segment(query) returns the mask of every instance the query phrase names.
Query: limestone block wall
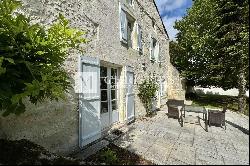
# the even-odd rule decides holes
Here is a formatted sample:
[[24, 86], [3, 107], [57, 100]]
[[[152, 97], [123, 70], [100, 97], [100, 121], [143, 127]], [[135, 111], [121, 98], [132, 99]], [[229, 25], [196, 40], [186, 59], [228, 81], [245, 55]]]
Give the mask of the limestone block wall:
[[183, 79], [181, 78], [179, 73], [177, 69], [171, 64], [170, 63], [168, 74], [169, 72], [168, 83], [169, 81], [168, 90], [168, 95], [167, 95], [169, 99], [180, 99], [184, 100], [185, 98], [185, 83]]
[[[24, 6], [18, 11], [32, 17], [34, 23], [40, 23], [44, 25], [49, 25], [55, 21], [60, 12], [69, 20], [72, 27], [86, 31], [86, 38], [90, 41], [81, 47], [85, 51], [84, 56], [98, 57], [100, 60], [115, 64], [122, 66], [122, 79], [124, 82], [124, 67], [129, 66], [133, 67], [135, 74], [135, 84], [134, 88], [135, 94], [135, 113], [137, 117], [145, 115], [145, 110], [140, 100], [137, 95], [138, 91], [137, 85], [150, 76], [161, 77], [166, 80], [164, 100], [159, 101], [159, 105], [164, 104], [167, 97], [182, 97], [179, 84], [180, 80], [175, 77], [179, 77], [178, 71], [173, 68], [170, 63], [169, 52], [169, 42], [167, 34], [166, 34], [153, 0], [134, 0], [134, 4], [131, 10], [137, 22], [141, 25], [142, 31], [142, 40], [143, 50], [141, 55], [136, 49], [121, 44], [120, 39], [120, 23], [119, 6], [126, 0], [31, 0], [22, 0]], [[27, 102], [28, 111], [20, 116], [12, 115], [6, 118], [0, 117], [0, 136], [9, 139], [18, 139], [27, 138], [47, 148], [53, 152], [57, 152], [62, 154], [66, 154], [78, 149], [78, 98], [72, 89], [66, 101], [54, 102], [49, 101], [35, 106]], [[72, 79], [78, 70], [78, 61], [79, 53], [72, 51], [64, 65], [63, 65], [70, 75]], [[149, 58], [150, 56], [150, 45], [151, 37], [156, 38], [160, 44], [160, 48], [161, 64], [157, 63], [152, 63]], [[124, 117], [125, 111], [125, 92], [121, 91], [120, 101], [119, 114]], [[156, 29], [152, 25], [152, 19], [155, 20]], [[146, 71], [142, 69], [142, 63], [145, 63]]]
[[78, 150], [78, 123], [79, 125], [78, 116], [78, 108], [77, 97], [71, 89], [71, 93], [67, 97], [66, 102], [64, 101], [54, 102], [56, 101], [49, 101], [35, 105], [32, 104], [27, 101], [25, 103], [27, 110], [25, 113], [18, 116], [12, 114], [6, 117], [2, 117], [0, 114], [0, 138], [15, 140], [24, 139], [28, 139], [36, 143], [45, 147], [51, 151], [56, 152], [62, 154], [67, 154], [74, 151]]

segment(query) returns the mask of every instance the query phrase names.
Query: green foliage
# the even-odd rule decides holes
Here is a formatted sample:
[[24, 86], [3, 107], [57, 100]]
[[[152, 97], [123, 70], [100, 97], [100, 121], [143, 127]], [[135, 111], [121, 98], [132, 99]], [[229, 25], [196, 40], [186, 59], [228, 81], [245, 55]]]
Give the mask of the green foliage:
[[215, 43], [214, 37], [214, 32], [218, 23], [218, 18], [215, 13], [215, 11], [217, 4], [212, 0], [197, 0], [193, 2], [193, 6], [187, 11], [187, 15], [180, 21], [176, 22], [175, 27], [179, 32], [177, 35], [177, 42], [171, 45], [175, 45], [175, 49], [171, 52], [175, 59], [174, 65], [180, 70], [182, 75], [186, 77], [189, 80], [195, 81], [196, 84], [204, 87], [213, 85], [216, 81], [217, 77], [212, 75], [217, 72], [214, 72], [214, 63], [213, 55]]
[[219, 60], [223, 62], [223, 69], [222, 80], [230, 85], [225, 85], [227, 89], [232, 87], [239, 87], [239, 76], [242, 69], [246, 78], [250, 74], [248, 73], [249, 67], [249, 31], [249, 5], [247, 0], [241, 0], [235, 1], [231, 0], [227, 1], [223, 0], [216, 0], [218, 7], [216, 13], [219, 17], [219, 25], [215, 34], [216, 34], [216, 57]]
[[[195, 81], [195, 84], [205, 87], [215, 86], [218, 87], [222, 87], [223, 89], [238, 88], [239, 74], [240, 70], [244, 70], [245, 77], [249, 78], [248, 70], [249, 68], [249, 51], [248, 53], [249, 41], [249, 6], [247, 0], [241, 0], [237, 1], [229, 0], [195, 0], [192, 7], [188, 11], [186, 16], [180, 21], [176, 22], [175, 27], [179, 32], [177, 35], [177, 42], [170, 43], [170, 51], [171, 59], [173, 63], [181, 73], [184, 76], [189, 80]], [[247, 88], [249, 84], [247, 81]]]
[[[192, 105], [204, 106], [207, 108], [216, 108], [221, 109], [226, 106], [230, 111], [234, 111], [237, 112], [238, 110], [237, 96], [217, 95], [219, 94], [199, 94], [199, 97], [193, 100], [193, 104]], [[247, 97], [247, 105], [243, 113], [248, 116], [249, 116], [249, 97]]]
[[140, 99], [144, 105], [146, 109], [147, 114], [151, 114], [152, 108], [152, 99], [154, 99], [156, 95], [157, 89], [158, 91], [158, 86], [155, 80], [151, 79], [147, 80], [145, 80], [140, 84], [139, 85], [139, 89], [138, 87], [139, 92], [138, 95]]
[[183, 56], [185, 56], [185, 52], [184, 48], [181, 47], [178, 43], [174, 41], [170, 41], [169, 46], [170, 48], [169, 52], [170, 56], [170, 60], [171, 64], [172, 64], [176, 67], [178, 71], [185, 71], [185, 70], [188, 66], [187, 60], [186, 62]]
[[112, 151], [109, 147], [107, 150], [102, 152], [100, 155], [100, 160], [104, 163], [108, 165], [114, 165], [118, 163], [118, 160], [116, 152]]
[[0, 3], [0, 110], [5, 110], [3, 115], [6, 116], [12, 113], [19, 114], [25, 111], [25, 107], [23, 103], [23, 99], [28, 98], [33, 103], [42, 102], [47, 98], [51, 100], [57, 100], [64, 97], [64, 95], [70, 87], [69, 76], [62, 66], [68, 55], [69, 49], [79, 49], [79, 45], [87, 41], [82, 37], [84, 32], [69, 27], [69, 22], [60, 14], [57, 22], [46, 29], [46, 28], [38, 24], [32, 24], [30, 19], [21, 14], [12, 13], [21, 5], [20, 2], [12, 0], [1, 0]]

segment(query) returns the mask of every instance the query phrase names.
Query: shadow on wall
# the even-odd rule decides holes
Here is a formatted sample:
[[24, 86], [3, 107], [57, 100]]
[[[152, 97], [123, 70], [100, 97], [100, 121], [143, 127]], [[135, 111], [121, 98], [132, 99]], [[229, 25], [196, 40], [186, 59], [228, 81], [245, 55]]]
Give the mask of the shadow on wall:
[[0, 117], [0, 138], [13, 140], [26, 139], [31, 141], [44, 147], [50, 151], [61, 154], [66, 154], [70, 153], [78, 148], [78, 125], [79, 127], [78, 118], [78, 113], [76, 110], [77, 103], [76, 102], [76, 97], [73, 92], [70, 91], [65, 102], [64, 100], [54, 101], [46, 100], [45, 102], [35, 105], [31, 103], [27, 100], [24, 102], [27, 107], [27, 111], [22, 114], [18, 116], [12, 114], [6, 117]]

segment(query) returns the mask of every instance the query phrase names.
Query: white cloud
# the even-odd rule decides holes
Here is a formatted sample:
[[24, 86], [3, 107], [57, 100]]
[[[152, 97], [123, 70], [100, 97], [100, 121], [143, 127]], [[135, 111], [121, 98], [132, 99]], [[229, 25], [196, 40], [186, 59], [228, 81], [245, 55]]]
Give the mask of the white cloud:
[[156, 0], [156, 2], [158, 6], [160, 9], [160, 11], [172, 11], [176, 9], [180, 8], [186, 4], [188, 0]]
[[163, 22], [168, 33], [170, 40], [175, 40], [176, 34], [179, 32], [173, 27], [174, 25], [176, 20], [179, 20], [183, 18], [179, 16], [177, 17], [170, 17], [172, 18], [165, 17], [163, 18]]

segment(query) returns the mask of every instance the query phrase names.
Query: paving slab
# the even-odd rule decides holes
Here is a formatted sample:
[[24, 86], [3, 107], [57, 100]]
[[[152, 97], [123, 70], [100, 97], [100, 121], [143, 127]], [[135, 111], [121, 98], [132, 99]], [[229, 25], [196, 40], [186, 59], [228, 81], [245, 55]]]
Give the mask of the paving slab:
[[193, 164], [189, 164], [188, 162], [181, 161], [175, 158], [170, 157], [167, 162], [167, 165], [191, 165]]
[[249, 134], [247, 130], [249, 129], [249, 117], [243, 116], [230, 111], [226, 112], [227, 127], [226, 130], [223, 128], [214, 126], [208, 127], [208, 133], [205, 129], [204, 121], [202, 119], [202, 114], [188, 114], [184, 120], [184, 127], [181, 127], [177, 119], [170, 118], [167, 116], [165, 111], [159, 111], [156, 116], [149, 118], [145, 118], [142, 120], [136, 120], [136, 122], [128, 126], [127, 132], [125, 135], [114, 141], [116, 145], [127, 149], [157, 164], [166, 165], [164, 164], [177, 165], [230, 165], [234, 164], [247, 165], [249, 164]]
[[[181, 127], [177, 119], [168, 118], [164, 112], [159, 112], [156, 116], [145, 121], [140, 121], [132, 126], [141, 130], [135, 130], [131, 133], [135, 134], [134, 140], [127, 149], [132, 149], [135, 153], [140, 154], [145, 158], [152, 161], [157, 164], [186, 165], [192, 164], [201, 165], [205, 165], [210, 164], [212, 165], [236, 164], [234, 163], [243, 164], [249, 163], [249, 135], [241, 131], [237, 125], [237, 128], [228, 124], [227, 125], [228, 130], [221, 127], [212, 126], [208, 128], [208, 132], [204, 130], [205, 126], [202, 115], [192, 114], [186, 115], [184, 126]], [[249, 122], [248, 118], [244, 117], [244, 123]], [[235, 123], [238, 123], [232, 118], [227, 118]], [[237, 116], [237, 114], [230, 114], [229, 115]], [[241, 125], [248, 125], [241, 122]], [[236, 119], [240, 120], [240, 115]], [[239, 137], [235, 137], [236, 133]]]

